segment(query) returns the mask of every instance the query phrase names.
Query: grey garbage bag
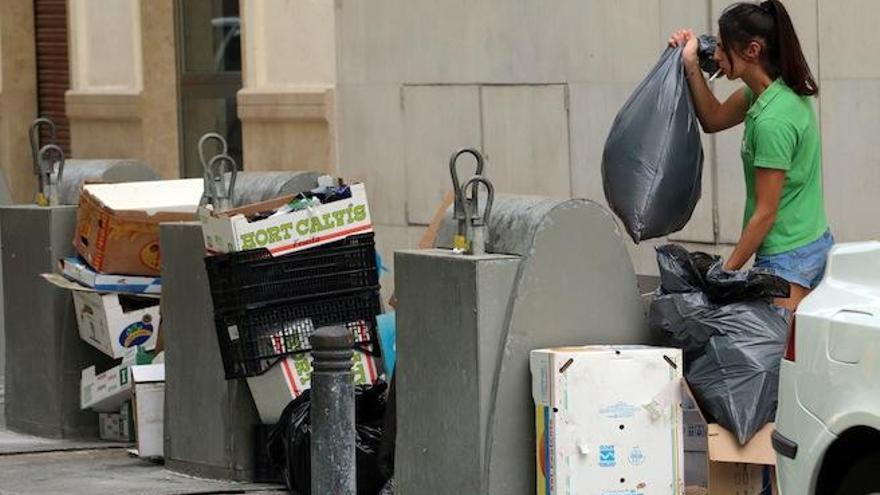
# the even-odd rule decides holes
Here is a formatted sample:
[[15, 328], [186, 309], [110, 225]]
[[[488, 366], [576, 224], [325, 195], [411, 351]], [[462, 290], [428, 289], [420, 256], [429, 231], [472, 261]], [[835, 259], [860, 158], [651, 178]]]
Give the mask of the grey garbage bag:
[[662, 236], [680, 230], [687, 224], [700, 197], [703, 154], [697, 120], [683, 68], [680, 48], [667, 48], [658, 63], [636, 89], [617, 115], [605, 144], [602, 163], [602, 174], [605, 196], [611, 208], [624, 224], [627, 231], [635, 242]]
[[771, 297], [788, 297], [788, 283], [760, 269], [737, 272], [724, 272], [721, 258], [701, 253], [689, 253], [681, 246], [668, 245], [657, 248], [657, 256], [661, 274], [661, 284], [651, 304], [649, 322], [653, 330], [661, 334], [669, 344], [683, 349], [685, 356], [685, 376], [704, 413], [735, 434], [739, 442], [744, 444], [765, 424], [774, 419], [777, 403], [779, 364], [784, 352], [787, 337], [789, 316], [788, 312], [772, 304]]

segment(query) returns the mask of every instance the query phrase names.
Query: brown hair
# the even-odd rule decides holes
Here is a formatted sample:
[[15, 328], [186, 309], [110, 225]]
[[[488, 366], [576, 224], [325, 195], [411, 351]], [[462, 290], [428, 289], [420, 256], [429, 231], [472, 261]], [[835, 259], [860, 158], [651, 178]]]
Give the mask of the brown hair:
[[759, 4], [742, 2], [733, 5], [724, 11], [719, 20], [719, 30], [724, 49], [733, 64], [730, 48], [735, 48], [740, 54], [749, 42], [758, 39], [764, 42], [762, 65], [773, 78], [781, 77], [792, 90], [802, 96], [818, 95], [818, 87], [806, 60], [789, 14], [780, 0], [767, 0]]

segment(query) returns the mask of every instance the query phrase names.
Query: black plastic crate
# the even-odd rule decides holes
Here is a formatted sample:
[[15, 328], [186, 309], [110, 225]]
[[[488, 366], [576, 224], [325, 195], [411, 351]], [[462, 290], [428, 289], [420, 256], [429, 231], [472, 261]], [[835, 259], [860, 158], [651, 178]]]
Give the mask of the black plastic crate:
[[307, 300], [300, 299], [274, 304], [254, 304], [236, 311], [222, 314], [215, 313], [215, 325], [227, 379], [261, 375], [285, 356], [311, 350], [309, 336], [319, 327], [339, 324], [347, 326], [352, 332], [356, 348], [375, 349], [371, 354], [376, 354], [379, 348], [378, 343], [376, 317], [382, 310], [378, 286], [372, 288], [337, 293]]
[[378, 284], [374, 238], [372, 232], [348, 237], [340, 241], [274, 258], [266, 248], [206, 257], [205, 261], [216, 315], [223, 314], [252, 304], [280, 302], [301, 298], [309, 298], [340, 291], [371, 287]]

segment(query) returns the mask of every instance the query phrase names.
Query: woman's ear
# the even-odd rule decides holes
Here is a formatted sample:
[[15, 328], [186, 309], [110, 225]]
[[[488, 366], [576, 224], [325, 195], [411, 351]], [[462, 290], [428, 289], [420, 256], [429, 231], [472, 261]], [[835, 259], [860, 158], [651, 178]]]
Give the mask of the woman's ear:
[[746, 46], [744, 51], [743, 49], [742, 55], [748, 60], [752, 62], [756, 62], [760, 60], [765, 48], [763, 43], [757, 40], [751, 40]]

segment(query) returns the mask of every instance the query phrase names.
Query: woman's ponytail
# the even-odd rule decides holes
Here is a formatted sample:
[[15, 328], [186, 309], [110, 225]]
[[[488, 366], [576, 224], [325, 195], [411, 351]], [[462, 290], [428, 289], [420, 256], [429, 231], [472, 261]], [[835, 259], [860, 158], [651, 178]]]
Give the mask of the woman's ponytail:
[[798, 94], [804, 96], [812, 96], [818, 94], [818, 86], [813, 76], [803, 53], [802, 48], [790, 17], [786, 9], [780, 0], [766, 0], [760, 5], [775, 19], [776, 40], [775, 55], [775, 64], [779, 69], [780, 75], [789, 87]]

